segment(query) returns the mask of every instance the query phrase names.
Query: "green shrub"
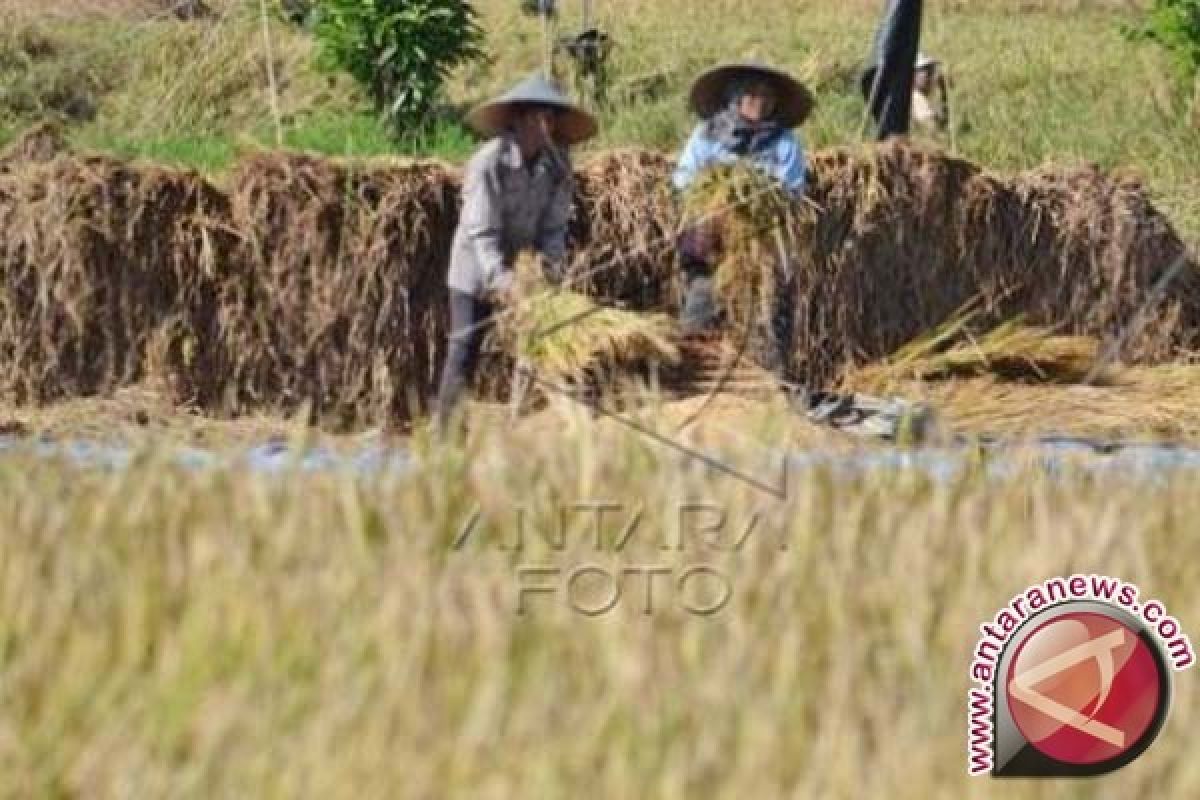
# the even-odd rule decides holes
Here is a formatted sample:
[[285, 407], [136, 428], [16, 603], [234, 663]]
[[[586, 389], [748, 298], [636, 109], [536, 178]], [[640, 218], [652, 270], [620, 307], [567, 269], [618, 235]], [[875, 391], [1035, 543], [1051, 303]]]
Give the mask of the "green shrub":
[[467, 0], [319, 0], [316, 34], [320, 49], [320, 63], [327, 68], [345, 70], [364, 86], [376, 108], [398, 131], [406, 132], [427, 128], [446, 79], [454, 68], [481, 57], [483, 35], [474, 6]]
[[1143, 26], [1133, 32], [1136, 37], [1155, 41], [1167, 51], [1183, 77], [1190, 80], [1200, 71], [1200, 0], [1154, 0]]

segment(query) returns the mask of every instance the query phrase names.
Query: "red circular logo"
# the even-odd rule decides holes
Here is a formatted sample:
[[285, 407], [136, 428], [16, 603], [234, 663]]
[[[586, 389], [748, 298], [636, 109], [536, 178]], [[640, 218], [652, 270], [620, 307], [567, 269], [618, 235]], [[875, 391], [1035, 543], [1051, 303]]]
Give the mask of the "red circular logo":
[[1116, 758], [1136, 747], [1156, 720], [1165, 697], [1165, 687], [1153, 652], [1137, 631], [1102, 613], [1075, 612], [1059, 616], [1041, 625], [1022, 642], [1009, 667], [1005, 685], [1012, 719], [1026, 741], [1046, 756], [1065, 764], [1090, 765]]

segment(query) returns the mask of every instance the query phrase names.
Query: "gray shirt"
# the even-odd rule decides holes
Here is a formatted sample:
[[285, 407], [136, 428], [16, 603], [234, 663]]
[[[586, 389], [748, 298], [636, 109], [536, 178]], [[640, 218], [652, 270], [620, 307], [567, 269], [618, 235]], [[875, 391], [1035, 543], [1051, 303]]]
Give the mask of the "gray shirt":
[[566, 252], [566, 236], [573, 193], [573, 177], [565, 152], [543, 153], [530, 164], [525, 164], [519, 148], [511, 136], [505, 135], [489, 141], [469, 160], [465, 171], [461, 215], [453, 241], [447, 284], [451, 289], [478, 295], [492, 288], [501, 272], [512, 267], [516, 257], [522, 250], [531, 249], [540, 254], [555, 268], [561, 268]]

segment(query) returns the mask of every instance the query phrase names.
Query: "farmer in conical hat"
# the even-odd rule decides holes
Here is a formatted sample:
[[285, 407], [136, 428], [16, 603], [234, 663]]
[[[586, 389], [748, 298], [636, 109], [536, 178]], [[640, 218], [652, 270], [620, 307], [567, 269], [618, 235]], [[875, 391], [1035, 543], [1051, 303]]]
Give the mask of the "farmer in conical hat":
[[946, 84], [940, 73], [940, 62], [924, 53], [918, 53], [914, 68], [913, 90], [911, 108], [911, 119], [915, 127], [926, 133], [933, 133], [943, 130], [947, 127], [948, 117], [946, 110]]
[[[941, 61], [922, 52], [918, 52], [914, 64], [909, 119], [910, 125], [905, 129], [927, 134], [934, 134], [944, 131], [949, 125], [949, 102], [947, 82], [943, 73]], [[887, 91], [880, 85], [875, 84], [879, 77], [880, 61], [883, 57], [878, 42], [873, 46], [872, 59], [861, 75], [860, 86], [863, 97], [867, 102], [872, 114], [875, 115], [881, 103], [873, 98], [874, 93]]]
[[467, 386], [473, 380], [482, 341], [491, 323], [494, 308], [511, 291], [515, 258], [526, 249], [538, 253], [552, 278], [560, 277], [565, 266], [567, 228], [574, 183], [567, 149], [593, 136], [598, 128], [594, 118], [571, 102], [558, 87], [540, 75], [533, 75], [497, 99], [477, 107], [467, 117], [467, 123], [489, 140], [475, 153], [465, 168], [461, 215], [453, 241], [447, 283], [449, 289], [450, 335], [436, 409], [438, 428], [446, 431]]
[[[702, 74], [695, 82], [690, 93], [690, 107], [701, 119], [680, 156], [673, 178], [675, 189], [685, 191], [704, 170], [714, 166], [743, 160], [768, 173], [796, 198], [803, 195], [806, 184], [807, 162], [803, 142], [794, 130], [806, 120], [815, 105], [813, 95], [800, 83], [785, 72], [757, 63], [739, 63], [720, 66]], [[680, 240], [680, 251], [686, 289], [681, 321], [685, 333], [703, 332], [716, 326], [717, 315], [712, 276], [720, 257], [719, 219], [686, 230]], [[768, 367], [781, 378], [785, 375], [790, 358], [794, 295], [786, 285], [777, 295], [768, 329]]]

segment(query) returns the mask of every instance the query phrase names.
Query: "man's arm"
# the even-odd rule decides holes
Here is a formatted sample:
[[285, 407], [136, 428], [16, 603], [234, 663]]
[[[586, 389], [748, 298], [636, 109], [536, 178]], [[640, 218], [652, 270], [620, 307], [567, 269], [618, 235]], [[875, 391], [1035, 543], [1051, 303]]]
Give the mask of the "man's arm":
[[807, 161], [805, 148], [799, 137], [793, 135], [783, 136], [779, 143], [775, 165], [772, 171], [775, 176], [793, 196], [800, 196], [805, 192], [807, 176]]
[[676, 190], [683, 191], [689, 187], [699, 173], [709, 165], [710, 158], [706, 141], [699, 127], [692, 134], [680, 156], [672, 177], [672, 181]]
[[502, 188], [500, 183], [498, 162], [494, 159], [480, 159], [469, 164], [464, 178], [463, 203], [460, 223], [464, 229], [464, 233], [472, 247], [483, 284], [486, 288], [493, 288], [506, 266], [503, 244]]

